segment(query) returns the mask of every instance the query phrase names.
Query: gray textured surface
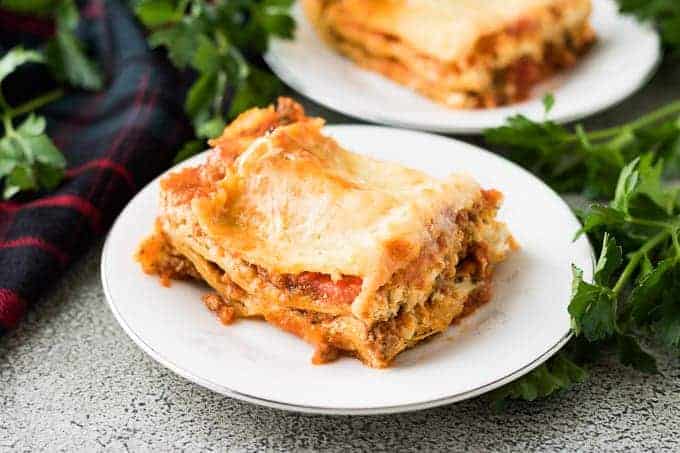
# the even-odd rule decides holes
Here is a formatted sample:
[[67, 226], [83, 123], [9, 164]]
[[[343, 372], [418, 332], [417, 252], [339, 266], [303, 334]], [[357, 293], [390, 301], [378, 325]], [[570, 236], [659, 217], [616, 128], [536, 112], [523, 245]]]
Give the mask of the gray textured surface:
[[[0, 451], [73, 450], [145, 451], [194, 450], [338, 450], [479, 450], [677, 450], [680, 419], [680, 360], [668, 361], [663, 368], [664, 376], [644, 376], [609, 361], [596, 366], [589, 382], [565, 394], [535, 403], [517, 403], [504, 413], [495, 413], [484, 398], [411, 414], [365, 417], [334, 417], [301, 415], [263, 408], [229, 399], [187, 382], [151, 360], [125, 336], [105, 304], [99, 277], [100, 242], [68, 272], [67, 276], [31, 310], [19, 329], [0, 339]], [[649, 86], [617, 108], [587, 121], [588, 125], [602, 125], [626, 119], [680, 96], [680, 66], [665, 65]], [[335, 122], [347, 120], [310, 105], [311, 112], [325, 115]]]

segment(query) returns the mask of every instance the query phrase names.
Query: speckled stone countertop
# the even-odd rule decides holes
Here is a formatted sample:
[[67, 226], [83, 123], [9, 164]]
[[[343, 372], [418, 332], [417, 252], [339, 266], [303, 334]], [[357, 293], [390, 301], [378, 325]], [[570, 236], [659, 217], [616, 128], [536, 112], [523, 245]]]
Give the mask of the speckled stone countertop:
[[[19, 329], [0, 338], [0, 451], [64, 451], [285, 450], [383, 451], [462, 450], [519, 450], [568, 451], [612, 450], [655, 451], [680, 449], [680, 360], [667, 361], [662, 370], [665, 376], [646, 376], [607, 361], [593, 369], [590, 381], [564, 394], [534, 403], [518, 403], [501, 413], [495, 413], [484, 398], [419, 412], [386, 416], [342, 417], [301, 415], [263, 408], [224, 397], [182, 379], [149, 358], [129, 339], [115, 321], [104, 300], [99, 273], [101, 241], [73, 266], [60, 284], [34, 305]], [[665, 64], [647, 87], [614, 109], [586, 121], [587, 126], [603, 126], [625, 120], [680, 96], [680, 65]], [[310, 112], [326, 116], [331, 123], [351, 121], [307, 102]], [[475, 143], [480, 139], [464, 138]]]

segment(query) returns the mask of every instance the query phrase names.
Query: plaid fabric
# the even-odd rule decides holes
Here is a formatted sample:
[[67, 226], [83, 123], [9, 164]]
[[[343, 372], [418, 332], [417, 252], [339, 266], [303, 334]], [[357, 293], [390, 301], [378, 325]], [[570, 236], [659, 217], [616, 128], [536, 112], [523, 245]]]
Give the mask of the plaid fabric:
[[[149, 50], [142, 32], [128, 10], [117, 0], [88, 0], [83, 3], [80, 34], [106, 74], [106, 89], [96, 93], [74, 91], [41, 111], [48, 118], [48, 132], [68, 160], [67, 177], [57, 191], [0, 203], [0, 332], [15, 327], [28, 306], [63, 273], [66, 268], [96, 238], [103, 234], [129, 199], [151, 179], [169, 166], [180, 144], [190, 136], [191, 130], [182, 112], [183, 82], [160, 55]], [[52, 23], [0, 11], [0, 49], [3, 53], [14, 45], [35, 46], [54, 32]], [[35, 67], [5, 81], [4, 90], [10, 99], [25, 93], [37, 94], [52, 83], [48, 75]]]

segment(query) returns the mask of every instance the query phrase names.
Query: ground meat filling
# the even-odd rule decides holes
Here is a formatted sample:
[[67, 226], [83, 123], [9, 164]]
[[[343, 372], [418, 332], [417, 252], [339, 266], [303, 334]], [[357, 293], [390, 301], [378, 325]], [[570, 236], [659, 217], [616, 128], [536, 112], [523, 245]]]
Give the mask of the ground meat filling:
[[[339, 280], [333, 281], [329, 275], [320, 273], [308, 272], [304, 272], [297, 275], [286, 274], [278, 275], [263, 275], [263, 277], [277, 287], [295, 293], [303, 294], [320, 301], [335, 305], [351, 305], [354, 300], [361, 292], [362, 280], [360, 277], [352, 276], [344, 276]], [[260, 269], [257, 270], [261, 273], [267, 273]]]
[[285, 277], [287, 280], [287, 287], [291, 290], [299, 290], [308, 294], [312, 297], [317, 299], [326, 300], [334, 304], [351, 304], [361, 291], [362, 279], [354, 276], [343, 276], [339, 281], [333, 281], [329, 275], [318, 273], [304, 272], [298, 275], [289, 275]]
[[[278, 274], [269, 272], [257, 266], [253, 266], [261, 279], [270, 283], [280, 289], [295, 294], [304, 295], [322, 303], [336, 306], [351, 305], [361, 291], [363, 282], [361, 277], [344, 275], [338, 280], [334, 280], [327, 274], [312, 272], [303, 272], [299, 274]], [[392, 286], [401, 287], [418, 286], [417, 281], [423, 278], [423, 269], [430, 269], [448, 246], [444, 236], [439, 236], [435, 242], [434, 248], [421, 251], [421, 255], [416, 262], [395, 274], [391, 282]], [[476, 211], [463, 210], [457, 213], [455, 221], [458, 229], [464, 233], [463, 248], [456, 252], [462, 257], [469, 255], [467, 248], [471, 245], [472, 235], [475, 225], [479, 222]], [[502, 197], [496, 190], [483, 191], [484, 202], [490, 207], [495, 207], [500, 201]], [[471, 267], [482, 256], [469, 257], [467, 266]]]

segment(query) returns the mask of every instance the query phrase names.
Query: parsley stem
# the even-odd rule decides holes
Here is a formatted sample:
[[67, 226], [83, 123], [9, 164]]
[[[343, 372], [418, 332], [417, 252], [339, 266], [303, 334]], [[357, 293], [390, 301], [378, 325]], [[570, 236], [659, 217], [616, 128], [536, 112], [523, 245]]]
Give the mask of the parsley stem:
[[644, 256], [665, 240], [666, 240], [671, 233], [671, 230], [665, 229], [645, 242], [640, 249], [639, 249], [630, 256], [630, 259], [616, 283], [613, 289], [614, 294], [618, 295], [624, 287], [642, 258]]
[[12, 124], [12, 120], [11, 116], [7, 113], [5, 113], [2, 118], [3, 122], [4, 129], [6, 134], [10, 134], [14, 132], [14, 128]]
[[635, 218], [637, 217], [627, 217], [626, 220], [627, 222], [644, 226], [656, 227], [666, 229], [672, 228], [674, 225], [668, 222]]
[[[670, 115], [680, 113], [680, 100], [677, 100], [645, 115], [642, 116], [636, 120], [625, 124], [597, 131], [586, 133], [586, 137], [591, 141], [609, 138], [617, 135], [626, 130], [632, 131], [652, 124]], [[571, 142], [579, 141], [579, 134], [571, 134], [566, 141]]]
[[12, 108], [8, 112], [11, 118], [23, 115], [38, 109], [46, 105], [63, 96], [64, 92], [62, 89], [55, 89], [44, 94], [16, 107]]
[[673, 246], [675, 249], [675, 253], [676, 257], [680, 258], [680, 242], [678, 239], [678, 233], [680, 233], [680, 230], [676, 230], [671, 234], [671, 238], [673, 238]]

